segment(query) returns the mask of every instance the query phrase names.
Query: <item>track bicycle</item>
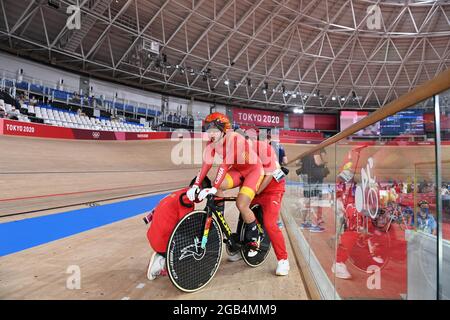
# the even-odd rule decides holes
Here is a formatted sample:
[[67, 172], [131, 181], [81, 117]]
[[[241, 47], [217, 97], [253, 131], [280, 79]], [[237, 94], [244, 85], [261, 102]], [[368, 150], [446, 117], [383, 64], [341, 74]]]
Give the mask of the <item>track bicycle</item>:
[[224, 216], [217, 208], [217, 204], [223, 202], [235, 202], [237, 197], [217, 197], [213, 195], [208, 195], [205, 209], [193, 211], [180, 220], [173, 231], [168, 244], [166, 261], [168, 274], [171, 281], [179, 290], [186, 292], [195, 292], [206, 286], [212, 279], [216, 273], [220, 264], [222, 255], [222, 243], [226, 243], [226, 249], [230, 255], [236, 254], [240, 251], [246, 264], [252, 267], [257, 267], [266, 261], [271, 248], [271, 243], [263, 224], [263, 215], [262, 208], [257, 204], [251, 207], [256, 217], [259, 235], [259, 246], [255, 256], [254, 251], [249, 256], [249, 251], [253, 249], [244, 244], [246, 226], [240, 216], [237, 231], [233, 234]]

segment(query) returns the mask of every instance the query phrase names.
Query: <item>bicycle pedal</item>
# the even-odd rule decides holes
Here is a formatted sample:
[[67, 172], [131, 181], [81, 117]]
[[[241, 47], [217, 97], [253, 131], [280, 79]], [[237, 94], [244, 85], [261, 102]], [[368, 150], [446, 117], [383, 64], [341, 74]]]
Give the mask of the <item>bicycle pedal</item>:
[[252, 251], [260, 252], [260, 245], [258, 242], [257, 246], [256, 246], [252, 244], [249, 243], [245, 245], [247, 250]]

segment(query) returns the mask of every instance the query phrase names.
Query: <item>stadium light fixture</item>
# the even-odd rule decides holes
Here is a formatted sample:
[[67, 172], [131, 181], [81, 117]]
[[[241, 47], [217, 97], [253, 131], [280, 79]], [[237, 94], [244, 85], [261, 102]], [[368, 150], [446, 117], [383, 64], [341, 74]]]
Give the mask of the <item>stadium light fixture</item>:
[[265, 94], [266, 96], [268, 89], [268, 84], [266, 81], [264, 84], [264, 87], [262, 91], [264, 95]]

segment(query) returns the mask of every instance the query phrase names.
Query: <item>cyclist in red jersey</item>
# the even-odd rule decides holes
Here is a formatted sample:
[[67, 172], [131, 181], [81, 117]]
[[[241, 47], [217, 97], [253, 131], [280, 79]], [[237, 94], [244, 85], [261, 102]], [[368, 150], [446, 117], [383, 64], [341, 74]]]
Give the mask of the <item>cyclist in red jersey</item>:
[[[278, 221], [281, 208], [281, 204], [285, 189], [285, 175], [281, 168], [276, 156], [275, 151], [267, 141], [255, 140], [251, 140], [253, 148], [259, 157], [262, 163], [264, 172], [264, 178], [251, 205], [258, 204], [261, 206], [263, 213], [264, 225], [273, 246], [278, 262], [276, 270], [276, 275], [284, 276], [288, 274], [290, 269], [284, 236], [278, 225]], [[228, 261], [237, 261], [241, 259], [241, 255], [239, 253], [229, 257]], [[232, 175], [233, 185], [239, 185], [239, 175]]]
[[[204, 199], [210, 194], [216, 194], [219, 196], [224, 196], [222, 191], [236, 187], [232, 182], [231, 175], [238, 175], [243, 178], [236, 201], [236, 205], [239, 210], [246, 225], [246, 233], [245, 244], [250, 247], [249, 256], [253, 256], [257, 254], [257, 250], [259, 246], [259, 233], [257, 228], [255, 216], [250, 208], [250, 205], [261, 183], [263, 176], [263, 170], [261, 162], [259, 158], [249, 143], [244, 137], [237, 133], [231, 131], [231, 125], [227, 117], [223, 114], [217, 112], [211, 114], [206, 117], [205, 122], [206, 129], [208, 133], [209, 140], [203, 156], [203, 164], [196, 181], [192, 188], [188, 190], [187, 195], [190, 200], [194, 199], [197, 192], [199, 192], [198, 197], [200, 201]], [[213, 183], [213, 187], [201, 190], [199, 186], [211, 168], [216, 153], [222, 158], [222, 163], [219, 167]]]
[[[189, 188], [194, 184], [196, 178], [194, 178], [188, 187], [179, 190], [172, 193], [161, 200], [158, 204], [144, 220], [147, 224], [151, 222], [150, 226], [147, 232], [147, 238], [151, 247], [154, 251], [152, 256], [148, 265], [147, 276], [148, 280], [153, 280], [159, 275], [165, 275], [166, 273], [165, 267], [166, 249], [171, 235], [177, 223], [187, 214], [194, 210], [194, 203], [187, 198], [186, 193]], [[205, 188], [211, 188], [211, 182], [207, 177], [203, 180], [202, 187]], [[196, 198], [193, 202], [199, 202]]]

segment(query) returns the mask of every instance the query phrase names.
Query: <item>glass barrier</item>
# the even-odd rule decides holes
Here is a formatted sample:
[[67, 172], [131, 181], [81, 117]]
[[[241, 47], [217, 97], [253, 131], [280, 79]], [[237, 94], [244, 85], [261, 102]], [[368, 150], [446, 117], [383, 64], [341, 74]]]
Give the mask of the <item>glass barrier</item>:
[[[450, 90], [409, 107], [363, 129], [378, 134], [376, 139], [366, 138], [358, 132], [312, 153], [304, 153], [300, 160], [289, 166], [287, 189], [282, 211], [283, 217], [287, 222], [291, 239], [295, 239], [301, 255], [321, 298], [328, 299], [450, 299]], [[439, 123], [435, 123], [435, 107], [440, 114]], [[440, 160], [437, 164], [437, 146], [440, 151]], [[435, 131], [440, 125], [440, 138]]]
[[441, 210], [442, 214], [440, 224], [441, 224], [442, 236], [441, 243], [442, 267], [440, 271], [441, 279], [441, 293], [443, 299], [450, 299], [450, 90], [447, 90], [438, 96], [438, 100], [440, 117], [440, 140], [441, 138], [440, 148], [441, 162], [440, 160], [441, 182], [440, 190], [441, 200]]

